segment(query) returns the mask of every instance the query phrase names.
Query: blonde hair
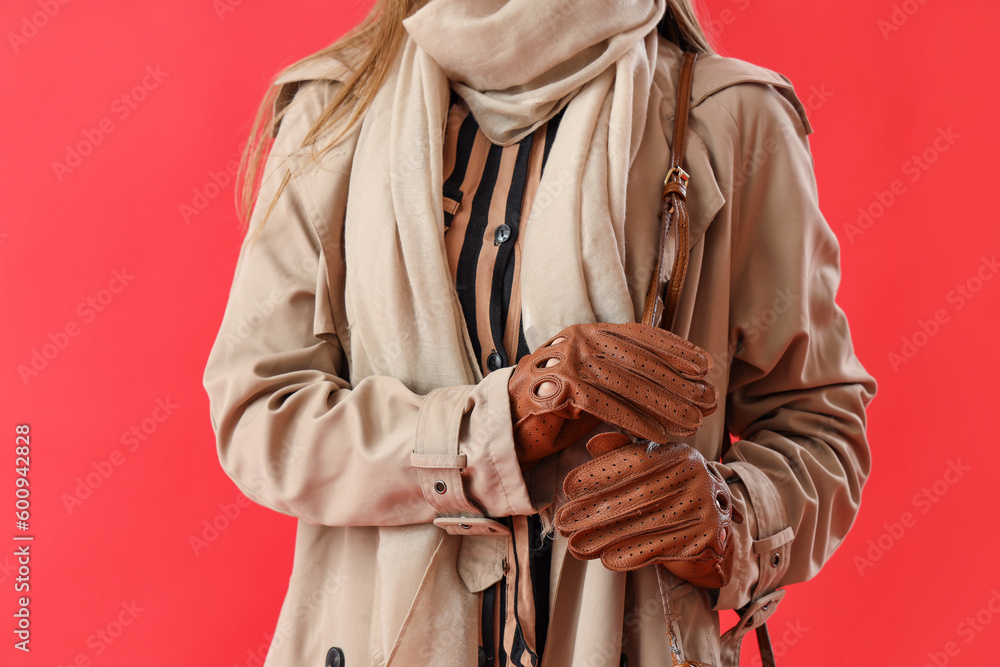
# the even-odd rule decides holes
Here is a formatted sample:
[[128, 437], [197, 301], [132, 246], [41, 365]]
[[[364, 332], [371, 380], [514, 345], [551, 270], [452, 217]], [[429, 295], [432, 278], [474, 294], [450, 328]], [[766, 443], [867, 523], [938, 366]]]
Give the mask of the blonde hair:
[[[331, 45], [288, 66], [276, 75], [275, 80], [291, 68], [332, 57], [350, 64], [353, 70], [312, 126], [302, 141], [303, 148], [313, 142], [350, 114], [340, 131], [320, 150], [314, 150], [311, 159], [315, 159], [336, 143], [367, 109], [386, 77], [405, 33], [402, 21], [430, 0], [376, 0], [372, 9], [363, 21]], [[277, 114], [273, 113], [274, 102], [280, 87], [272, 83], [258, 108], [246, 143], [242, 153], [236, 183], [236, 206], [239, 219], [244, 228], [248, 227], [259, 192], [263, 165], [269, 153], [273, 130], [281, 120], [287, 106], [281, 108]], [[667, 11], [658, 27], [660, 34], [684, 50], [713, 54], [713, 48], [699, 21], [691, 0], [667, 0]], [[260, 228], [266, 222], [278, 198], [290, 180], [291, 174], [286, 172], [264, 215]]]

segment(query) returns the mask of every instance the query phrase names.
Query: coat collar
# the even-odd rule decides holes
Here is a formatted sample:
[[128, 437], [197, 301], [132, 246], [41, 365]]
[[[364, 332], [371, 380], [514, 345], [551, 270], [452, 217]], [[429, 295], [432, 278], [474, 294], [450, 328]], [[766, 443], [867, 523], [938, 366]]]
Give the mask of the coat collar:
[[[692, 88], [691, 115], [696, 114], [699, 105], [716, 93], [731, 86], [746, 83], [771, 85], [791, 103], [798, 113], [806, 134], [810, 134], [812, 130], [805, 108], [787, 77], [775, 71], [735, 58], [712, 54], [702, 54], [696, 63]], [[712, 167], [712, 160], [705, 142], [690, 126], [684, 163], [692, 177], [688, 190], [688, 208], [690, 217], [689, 248], [693, 247], [702, 237], [712, 220], [726, 202]], [[343, 60], [329, 56], [301, 60], [286, 68], [275, 78], [274, 85], [278, 87], [273, 104], [273, 111], [276, 115], [289, 104], [302, 84], [312, 80], [344, 81], [354, 70]], [[667, 80], [674, 84], [680, 68], [681, 50], [676, 44], [661, 38], [658, 54], [659, 67], [663, 67]], [[272, 126], [272, 136], [276, 135], [280, 121]], [[672, 86], [665, 94], [675, 97]], [[673, 127], [671, 119], [665, 127]]]
[[[731, 86], [747, 83], [771, 85], [791, 103], [798, 113], [807, 135], [813, 132], [804, 107], [799, 99], [790, 80], [782, 74], [740, 59], [713, 54], [701, 54], [696, 62], [692, 81], [691, 116], [697, 115], [699, 106], [714, 94]], [[684, 163], [691, 176], [687, 197], [689, 217], [689, 250], [702, 238], [708, 226], [726, 202], [712, 165], [713, 161], [705, 142], [689, 124]], [[676, 98], [675, 86], [680, 70], [682, 51], [678, 46], [663, 38], [658, 52], [659, 66], [664, 68], [664, 79], [672, 84], [663, 92], [672, 99]], [[665, 128], [673, 128], [673, 118], [665, 121]]]

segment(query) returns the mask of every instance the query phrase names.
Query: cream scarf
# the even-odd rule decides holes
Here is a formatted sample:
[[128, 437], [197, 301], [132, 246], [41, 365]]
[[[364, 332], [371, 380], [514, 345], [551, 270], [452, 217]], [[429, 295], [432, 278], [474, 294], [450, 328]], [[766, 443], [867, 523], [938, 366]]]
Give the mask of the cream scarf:
[[524, 230], [520, 271], [523, 326], [531, 350], [568, 325], [585, 321], [634, 322], [633, 304], [626, 281], [624, 233], [628, 173], [642, 136], [657, 52], [656, 26], [667, 8], [663, 0], [432, 0], [403, 22], [408, 34], [392, 70], [363, 119], [353, 162], [345, 220], [346, 306], [351, 328], [352, 380], [376, 374], [397, 376], [412, 390], [423, 394], [436, 387], [477, 383], [482, 377], [464, 333], [464, 322], [445, 254], [442, 192], [443, 137], [451, 88], [464, 98], [486, 136], [497, 145], [517, 142], [566, 107]]

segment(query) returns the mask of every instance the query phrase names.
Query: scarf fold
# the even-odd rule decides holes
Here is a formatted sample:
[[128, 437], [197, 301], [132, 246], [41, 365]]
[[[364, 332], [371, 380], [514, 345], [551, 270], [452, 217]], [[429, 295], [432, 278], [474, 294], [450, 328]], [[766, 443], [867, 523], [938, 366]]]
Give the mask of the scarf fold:
[[[363, 259], [346, 265], [346, 308], [352, 331], [352, 382], [373, 374], [394, 375], [420, 394], [442, 386], [477, 383], [482, 377], [472, 350], [445, 253], [442, 197], [443, 138], [451, 89], [461, 95], [491, 142], [505, 146], [519, 141], [566, 107], [524, 229], [520, 270], [522, 313], [526, 342], [532, 350], [566, 326], [581, 322], [626, 322], [635, 318], [625, 272], [625, 224], [628, 175], [643, 134], [658, 45], [656, 26], [666, 10], [665, 0], [556, 0], [433, 0], [403, 21], [407, 34], [390, 72], [362, 122], [352, 167], [345, 221], [345, 255]], [[402, 355], [404, 340], [437, 341], [414, 357]]]

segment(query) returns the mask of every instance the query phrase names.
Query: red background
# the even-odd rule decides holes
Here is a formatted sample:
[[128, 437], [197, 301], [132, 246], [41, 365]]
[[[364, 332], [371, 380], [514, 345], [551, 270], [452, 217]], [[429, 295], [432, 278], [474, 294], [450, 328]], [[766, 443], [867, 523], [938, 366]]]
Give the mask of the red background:
[[[234, 213], [232, 183], [213, 189], [237, 154], [265, 85], [279, 68], [330, 43], [363, 17], [371, 3], [199, 1], [145, 2], [8, 0], [0, 11], [0, 72], [4, 101], [0, 269], [3, 320], [0, 483], [1, 533], [0, 562], [0, 662], [5, 665], [218, 665], [246, 667], [259, 664], [282, 601], [292, 557], [295, 520], [260, 507], [236, 505], [239, 493], [218, 465], [201, 375], [225, 305], [241, 236]], [[770, 625], [781, 665], [1000, 665], [1000, 618], [988, 608], [1000, 609], [995, 481], [996, 335], [1000, 281], [982, 261], [997, 252], [996, 177], [995, 82], [997, 10], [993, 2], [866, 1], [806, 4], [785, 0], [712, 0], [703, 12], [721, 51], [787, 74], [810, 109], [812, 144], [823, 211], [842, 242], [841, 304], [849, 316], [859, 357], [880, 383], [868, 416], [874, 467], [857, 524], [816, 580], [792, 587]], [[13, 650], [14, 425], [31, 424], [32, 653]], [[88, 136], [95, 147], [70, 171], [57, 174], [52, 165]], [[224, 527], [196, 553], [189, 540], [213, 521]], [[94, 472], [89, 496], [67, 508], [66, 499]], [[50, 355], [39, 373], [21, 377], [36, 351]], [[120, 99], [145, 79], [148, 90], [129, 107]], [[760, 664], [748, 637], [743, 664]], [[872, 212], [867, 228], [857, 227], [859, 206]], [[202, 207], [185, 220], [180, 206]], [[926, 172], [912, 160], [926, 151]], [[144, 439], [126, 437], [134, 426]]]

